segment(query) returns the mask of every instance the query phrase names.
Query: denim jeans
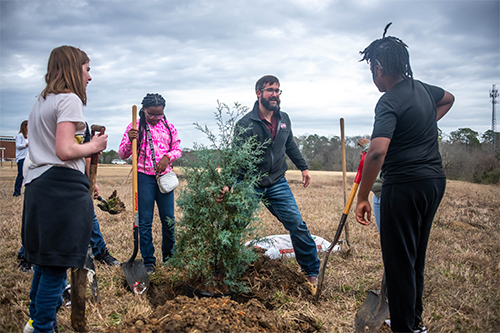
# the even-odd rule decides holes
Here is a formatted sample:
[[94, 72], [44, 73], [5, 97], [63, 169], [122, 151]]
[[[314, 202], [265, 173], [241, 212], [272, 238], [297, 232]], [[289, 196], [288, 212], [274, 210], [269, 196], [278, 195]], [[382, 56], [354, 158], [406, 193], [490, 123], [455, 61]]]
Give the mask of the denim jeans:
[[158, 187], [155, 175], [148, 175], [138, 172], [138, 204], [139, 226], [139, 240], [141, 255], [144, 261], [145, 266], [156, 265], [156, 259], [154, 255], [155, 250], [154, 248], [152, 234], [152, 224], [154, 212], [154, 205], [156, 201], [162, 226], [162, 262], [166, 261], [171, 257], [173, 247], [175, 242], [174, 227], [169, 224], [169, 218], [175, 220], [174, 209], [175, 198], [174, 191], [165, 194], [161, 193]]
[[19, 252], [18, 253], [18, 258], [23, 257], [21, 258], [25, 258], [24, 251], [25, 253], [24, 248], [23, 244], [20, 248]]
[[282, 223], [285, 229], [289, 231], [296, 258], [303, 272], [308, 276], [317, 276], [319, 271], [320, 262], [317, 255], [317, 247], [308, 230], [305, 222], [303, 221], [292, 192], [287, 182], [285, 176], [274, 184], [266, 188], [256, 188], [256, 192], [260, 195], [269, 211]]
[[96, 216], [94, 213], [93, 225], [92, 232], [90, 240], [90, 247], [91, 245], [93, 255], [95, 256], [100, 253], [105, 249], [106, 249], [106, 244], [100, 231], [100, 227]]
[[380, 201], [381, 197], [376, 197], [374, 194], [373, 197], [372, 202], [373, 212], [374, 216], [377, 227], [380, 233]]
[[57, 321], [56, 314], [58, 309], [62, 304], [62, 294], [66, 285], [66, 267], [48, 266], [43, 266], [35, 265], [34, 270], [30, 294], [30, 305], [29, 309], [30, 317], [33, 321], [34, 333], [43, 332], [52, 332], [57, 331]]
[[17, 175], [15, 182], [15, 186], [13, 195], [19, 195], [21, 194], [21, 190], [23, 179], [23, 167], [25, 159], [20, 159], [17, 163], [17, 168], [18, 172]]

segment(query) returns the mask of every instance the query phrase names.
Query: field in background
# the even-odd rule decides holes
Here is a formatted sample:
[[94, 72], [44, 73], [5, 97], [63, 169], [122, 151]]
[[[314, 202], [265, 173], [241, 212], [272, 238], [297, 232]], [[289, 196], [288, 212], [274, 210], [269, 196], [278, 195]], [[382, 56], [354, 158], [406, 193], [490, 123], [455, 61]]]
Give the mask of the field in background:
[[[500, 326], [500, 224], [500, 187], [453, 181], [448, 181], [446, 194], [436, 216], [428, 248], [424, 297], [424, 322], [431, 332], [500, 332]], [[318, 305], [284, 295], [281, 307], [277, 311], [284, 316], [304, 313], [317, 319], [326, 332], [351, 332], [355, 314], [365, 299], [367, 290], [378, 289], [383, 269], [377, 229], [374, 223], [366, 228], [354, 221], [352, 209], [348, 219], [350, 235], [351, 252], [344, 241], [341, 251], [330, 256], [322, 296]], [[23, 197], [12, 198], [16, 170], [5, 165], [0, 170], [0, 332], [20, 332], [28, 317], [29, 295], [31, 274], [17, 271], [16, 255], [21, 243], [20, 238], [22, 203]], [[312, 234], [332, 240], [344, 207], [343, 181], [341, 172], [311, 172], [314, 180], [306, 190], [301, 185], [300, 171], [289, 171], [287, 177], [302, 214]], [[120, 261], [126, 261], [132, 253], [131, 174], [129, 165], [99, 165], [97, 181], [101, 196], [108, 197], [114, 189], [127, 206], [127, 211], [119, 215], [110, 215], [95, 208], [105, 240], [111, 253]], [[123, 287], [124, 276], [120, 267], [109, 268], [98, 264], [97, 273], [103, 302], [99, 308], [87, 302], [88, 327], [91, 332], [103, 332], [110, 327], [152, 311], [151, 306], [144, 298], [134, 296]], [[262, 209], [263, 235], [283, 234], [287, 231], [266, 211]], [[62, 309], [57, 316], [61, 332], [72, 332], [69, 309]], [[158, 256], [161, 242], [160, 225], [156, 214], [154, 224], [154, 241]], [[165, 268], [159, 268], [155, 280], [167, 284], [173, 273]], [[348, 193], [354, 179], [354, 172], [347, 176]], [[286, 263], [297, 268], [294, 260]]]

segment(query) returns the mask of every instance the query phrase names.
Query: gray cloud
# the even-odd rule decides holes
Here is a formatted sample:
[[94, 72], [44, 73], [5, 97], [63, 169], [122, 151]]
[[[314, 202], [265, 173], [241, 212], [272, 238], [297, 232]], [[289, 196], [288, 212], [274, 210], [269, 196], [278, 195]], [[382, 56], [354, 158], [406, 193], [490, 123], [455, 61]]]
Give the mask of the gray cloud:
[[388, 22], [393, 22], [388, 34], [401, 37], [409, 46], [415, 78], [443, 87], [456, 95], [456, 104], [439, 125], [445, 134], [464, 126], [482, 133], [491, 127], [491, 105], [488, 98], [491, 85], [500, 81], [499, 1], [400, 1], [372, 0], [342, 1], [338, 0], [248, 1], [65, 1], [0, 1], [0, 135], [16, 135], [21, 121], [27, 118], [36, 96], [44, 87], [44, 76], [48, 57], [52, 48], [65, 44], [82, 48], [89, 55], [93, 79], [88, 88], [88, 103], [85, 114], [89, 122], [107, 126], [110, 137], [108, 149], [117, 149], [125, 128], [131, 119], [131, 105], [139, 105], [147, 92], [160, 92], [167, 100], [166, 114], [178, 129], [184, 147], [192, 147], [193, 141], [204, 141], [204, 136], [194, 129], [193, 122], [211, 125], [217, 100], [230, 104], [237, 101], [251, 108], [255, 100], [254, 84], [259, 77], [267, 73], [279, 76], [283, 91], [282, 106], [292, 117], [295, 135], [310, 134], [339, 135], [339, 118], [344, 117], [348, 136], [370, 134], [373, 120], [373, 109], [380, 95], [372, 82], [368, 66], [359, 62], [359, 52], [373, 40], [382, 36], [383, 29]]

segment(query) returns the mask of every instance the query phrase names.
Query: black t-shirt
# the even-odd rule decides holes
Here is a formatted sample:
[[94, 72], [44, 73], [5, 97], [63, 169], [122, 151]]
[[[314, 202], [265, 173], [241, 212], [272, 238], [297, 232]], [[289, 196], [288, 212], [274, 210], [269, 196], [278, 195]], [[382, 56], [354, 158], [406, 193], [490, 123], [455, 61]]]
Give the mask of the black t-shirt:
[[382, 169], [384, 177], [384, 184], [405, 182], [429, 178], [445, 178], [438, 144], [437, 117], [436, 103], [444, 97], [444, 90], [438, 87], [425, 84], [419, 81], [403, 80], [397, 84], [380, 98], [375, 109], [375, 120], [372, 138], [383, 137], [391, 139]]

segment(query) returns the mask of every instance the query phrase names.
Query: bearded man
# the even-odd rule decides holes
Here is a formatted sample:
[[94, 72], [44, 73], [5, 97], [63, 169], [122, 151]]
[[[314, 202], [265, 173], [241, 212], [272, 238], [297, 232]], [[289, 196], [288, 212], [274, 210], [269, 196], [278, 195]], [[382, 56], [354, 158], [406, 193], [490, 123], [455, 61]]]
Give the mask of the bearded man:
[[[244, 131], [240, 131], [237, 135], [254, 137], [264, 145], [264, 151], [263, 158], [258, 165], [258, 169], [262, 177], [255, 191], [261, 198], [268, 209], [283, 225], [289, 231], [295, 254], [296, 259], [311, 284], [317, 285], [320, 262], [317, 255], [317, 247], [301, 216], [293, 194], [284, 175], [287, 169], [286, 154], [302, 173], [302, 183], [305, 189], [310, 183], [311, 179], [307, 164], [294, 140], [290, 118], [286, 113], [280, 110], [280, 97], [281, 93], [279, 80], [275, 76], [267, 75], [258, 80], [255, 87], [257, 98], [253, 110], [246, 114], [238, 123], [239, 128], [249, 129]], [[228, 191], [227, 186], [222, 192]]]

